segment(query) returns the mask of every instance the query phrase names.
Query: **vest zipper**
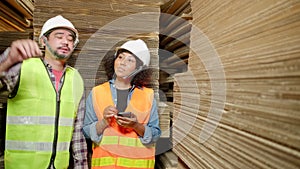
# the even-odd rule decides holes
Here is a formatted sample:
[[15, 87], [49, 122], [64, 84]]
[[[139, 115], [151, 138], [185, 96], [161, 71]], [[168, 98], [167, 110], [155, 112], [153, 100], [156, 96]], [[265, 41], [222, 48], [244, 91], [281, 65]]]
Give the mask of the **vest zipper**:
[[59, 120], [60, 104], [60, 97], [61, 96], [57, 95], [56, 102], [57, 102], [56, 107], [55, 123], [55, 127], [54, 134], [53, 144], [52, 153], [50, 161], [48, 168], [51, 169], [52, 169], [53, 166], [53, 169], [55, 169], [54, 163], [56, 155], [57, 144], [58, 136], [58, 126]]
[[[48, 168], [49, 169], [55, 169], [54, 162], [56, 157], [56, 153], [58, 137], [58, 126], [59, 122], [60, 108], [60, 103], [61, 99], [60, 101], [61, 90], [63, 87], [64, 81], [58, 91], [57, 93], [56, 90], [55, 86], [53, 86], [56, 93], [56, 107], [55, 122], [55, 126], [54, 135], [53, 144], [52, 153], [50, 161]], [[65, 76], [65, 73], [64, 73], [61, 78]]]

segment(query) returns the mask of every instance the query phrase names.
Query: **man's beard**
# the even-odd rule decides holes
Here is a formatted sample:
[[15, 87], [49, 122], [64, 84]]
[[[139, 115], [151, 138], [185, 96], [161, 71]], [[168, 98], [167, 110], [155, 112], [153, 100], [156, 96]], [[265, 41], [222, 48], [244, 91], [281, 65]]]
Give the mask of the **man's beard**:
[[50, 52], [51, 52], [55, 59], [59, 60], [63, 60], [68, 59], [71, 55], [71, 53], [67, 55], [62, 54], [58, 54], [56, 49], [56, 51], [55, 52], [49, 44], [47, 40], [46, 40], [44, 41]]
[[68, 59], [69, 58], [71, 54], [67, 55], [63, 54], [58, 54], [57, 51], [53, 51], [53, 55], [54, 55], [56, 59], [60, 60], [64, 59]]

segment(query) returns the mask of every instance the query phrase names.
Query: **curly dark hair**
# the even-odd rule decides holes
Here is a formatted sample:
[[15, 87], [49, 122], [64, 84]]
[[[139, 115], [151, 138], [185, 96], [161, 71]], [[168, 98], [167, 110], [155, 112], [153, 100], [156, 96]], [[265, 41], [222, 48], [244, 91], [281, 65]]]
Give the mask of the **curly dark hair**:
[[[114, 75], [114, 62], [116, 59], [119, 53], [126, 52], [130, 53], [131, 54], [136, 57], [137, 63], [137, 67], [141, 66], [143, 65], [142, 61], [130, 52], [126, 50], [121, 50], [123, 49], [119, 50], [118, 51], [113, 57], [111, 54], [105, 56], [103, 60], [103, 64], [108, 80], [112, 79]], [[152, 79], [152, 75], [153, 71], [151, 68], [147, 68], [140, 71], [140, 72], [135, 75], [131, 81], [131, 85], [133, 85], [133, 84], [140, 87], [152, 87], [153, 84], [151, 84]]]

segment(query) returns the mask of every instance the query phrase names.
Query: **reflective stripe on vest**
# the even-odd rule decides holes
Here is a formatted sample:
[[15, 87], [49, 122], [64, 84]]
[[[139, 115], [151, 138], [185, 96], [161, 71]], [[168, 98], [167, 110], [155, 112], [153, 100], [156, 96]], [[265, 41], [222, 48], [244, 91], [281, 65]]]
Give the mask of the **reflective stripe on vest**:
[[101, 145], [106, 145], [117, 144], [125, 146], [136, 147], [144, 147], [144, 146], [141, 142], [139, 138], [134, 138], [113, 136], [105, 136], [101, 141]]
[[[132, 129], [125, 129], [121, 127], [116, 123], [115, 119], [112, 119], [109, 127], [104, 130], [102, 139], [99, 146], [94, 146], [93, 150], [92, 163], [93, 168], [116, 168], [116, 169], [125, 167], [130, 168], [154, 168], [155, 158], [155, 146], [151, 145], [147, 146], [143, 145], [138, 136]], [[131, 99], [127, 106], [126, 111], [130, 111], [134, 113], [137, 117], [138, 123], [146, 124], [148, 123], [153, 100], [153, 89], [143, 88], [141, 89], [135, 88], [132, 94]], [[93, 105], [99, 121], [103, 119], [103, 111], [106, 107], [110, 105], [114, 105], [112, 97], [110, 90], [110, 86], [109, 82], [104, 83], [104, 84], [94, 87], [92, 91], [93, 93]]]
[[21, 69], [19, 87], [16, 95], [12, 98], [8, 99], [6, 131], [5, 166], [6, 169], [15, 168], [29, 169], [36, 168], [47, 168], [52, 154], [55, 127], [56, 111], [59, 110], [57, 147], [56, 150], [56, 157], [54, 163], [56, 168], [67, 168], [69, 164], [69, 148], [72, 137], [74, 121], [80, 100], [83, 94], [83, 82], [79, 73], [74, 68], [67, 68], [65, 73], [64, 80], [61, 91], [60, 104], [58, 105], [56, 93], [55, 89], [50, 79], [48, 72], [41, 59], [36, 58], [32, 58], [23, 61]]
[[[53, 142], [33, 142], [15, 141], [6, 141], [7, 146], [6, 147], [7, 149], [11, 150], [15, 150], [32, 151], [52, 151]], [[57, 151], [65, 151], [69, 149], [69, 142], [61, 142], [57, 144]]]
[[[55, 117], [47, 116], [11, 116], [7, 117], [7, 123], [11, 124], [20, 125], [26, 124], [27, 125], [37, 125], [41, 124], [46, 125], [53, 125], [55, 121]], [[73, 125], [73, 118], [60, 118], [59, 121], [59, 125], [62, 126], [67, 126], [72, 127]]]
[[99, 167], [108, 166], [112, 166], [116, 164], [121, 167], [138, 168], [153, 168], [155, 164], [155, 160], [137, 159], [124, 158], [120, 157], [116, 158], [112, 157], [104, 157], [100, 158], [93, 158], [92, 161], [92, 167]]

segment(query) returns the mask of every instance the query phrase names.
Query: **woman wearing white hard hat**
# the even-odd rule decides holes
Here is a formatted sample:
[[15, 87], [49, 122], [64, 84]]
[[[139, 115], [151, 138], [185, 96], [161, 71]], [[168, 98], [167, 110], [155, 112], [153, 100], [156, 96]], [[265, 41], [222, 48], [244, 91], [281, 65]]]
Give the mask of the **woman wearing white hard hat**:
[[85, 101], [83, 81], [77, 70], [67, 65], [66, 62], [71, 55], [78, 41], [78, 33], [73, 24], [62, 16], [59, 15], [46, 21], [42, 28], [40, 38], [40, 42], [45, 48], [45, 54], [43, 55], [35, 41], [27, 39], [14, 41], [11, 45], [0, 57], [0, 91], [8, 91], [9, 95], [7, 103], [7, 115], [5, 153], [5, 169], [20, 168], [24, 169], [43, 168], [51, 169], [74, 168], [88, 168], [87, 157], [87, 147], [84, 136], [81, 130], [84, 116], [84, 106]]
[[150, 55], [149, 50], [144, 41], [139, 39], [128, 41], [118, 48], [114, 56], [106, 59], [104, 64], [109, 81], [95, 87], [91, 91], [87, 99], [86, 106], [86, 113], [83, 130], [86, 137], [93, 141], [92, 168], [102, 169], [114, 168], [118, 169], [129, 168], [133, 169], [146, 168], [154, 168], [155, 160], [155, 144], [161, 134], [159, 123], [158, 112], [153, 90], [145, 86], [149, 84], [151, 79], [150, 69], [147, 68], [150, 62]]

